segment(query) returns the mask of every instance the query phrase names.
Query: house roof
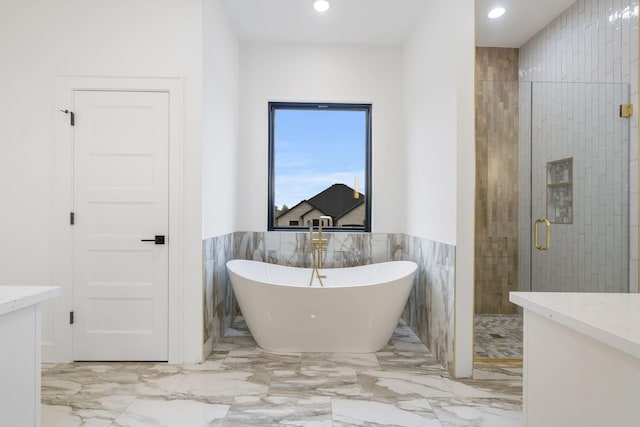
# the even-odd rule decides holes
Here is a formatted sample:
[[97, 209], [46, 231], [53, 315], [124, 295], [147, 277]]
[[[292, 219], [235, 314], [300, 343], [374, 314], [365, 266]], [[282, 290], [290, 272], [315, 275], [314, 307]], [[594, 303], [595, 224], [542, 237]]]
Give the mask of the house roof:
[[337, 219], [341, 217], [363, 203], [365, 199], [362, 193], [358, 199], [354, 199], [354, 189], [344, 184], [339, 183], [333, 185], [309, 199], [306, 201], [311, 205], [325, 214]]
[[304, 204], [310, 205], [310, 209], [300, 216], [304, 216], [314, 210], [320, 210], [322, 214], [330, 216], [337, 220], [365, 202], [365, 196], [362, 192], [357, 200], [353, 197], [355, 189], [343, 184], [337, 183], [317, 194], [311, 198], [300, 202], [288, 210], [278, 215], [277, 218], [282, 217], [295, 208]]

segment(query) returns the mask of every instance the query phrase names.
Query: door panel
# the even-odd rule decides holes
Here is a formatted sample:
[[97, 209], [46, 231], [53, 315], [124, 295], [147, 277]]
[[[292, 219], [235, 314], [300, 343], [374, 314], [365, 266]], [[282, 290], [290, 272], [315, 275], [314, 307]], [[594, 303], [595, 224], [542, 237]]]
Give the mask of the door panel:
[[75, 272], [74, 295], [74, 360], [168, 360], [168, 246], [141, 241], [168, 232], [168, 134], [169, 130], [168, 93], [155, 92], [76, 91], [73, 98], [76, 117], [74, 132], [74, 268]]
[[541, 250], [531, 247], [531, 287], [533, 291], [628, 292], [629, 119], [620, 117], [620, 105], [628, 103], [629, 91], [627, 84], [541, 83], [533, 83], [531, 96], [531, 216], [529, 225], [535, 234], [534, 221], [547, 218], [551, 224], [551, 240], [545, 244], [546, 227], [541, 222], [538, 228]]

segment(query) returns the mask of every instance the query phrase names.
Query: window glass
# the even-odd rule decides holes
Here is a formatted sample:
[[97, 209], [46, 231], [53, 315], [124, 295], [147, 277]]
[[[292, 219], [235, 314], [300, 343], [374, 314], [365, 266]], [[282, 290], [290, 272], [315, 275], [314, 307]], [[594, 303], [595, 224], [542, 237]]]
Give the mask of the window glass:
[[[333, 227], [337, 229], [370, 231], [370, 188], [371, 106], [367, 104], [331, 104], [269, 103], [269, 229], [298, 229], [318, 224], [321, 216], [332, 217]], [[323, 227], [327, 226], [326, 219]]]

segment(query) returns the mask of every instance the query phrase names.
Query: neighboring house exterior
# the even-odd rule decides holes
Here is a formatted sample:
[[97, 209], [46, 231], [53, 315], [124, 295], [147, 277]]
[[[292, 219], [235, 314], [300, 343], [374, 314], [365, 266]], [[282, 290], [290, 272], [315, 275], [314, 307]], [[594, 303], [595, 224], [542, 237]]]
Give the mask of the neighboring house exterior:
[[339, 183], [333, 185], [307, 200], [302, 201], [288, 210], [283, 212], [276, 216], [276, 226], [280, 227], [297, 226], [307, 226], [311, 223], [316, 225], [321, 216], [332, 216], [334, 227], [352, 226], [353, 227], [365, 227], [365, 195], [360, 193], [358, 198], [355, 198], [355, 190], [344, 184]]

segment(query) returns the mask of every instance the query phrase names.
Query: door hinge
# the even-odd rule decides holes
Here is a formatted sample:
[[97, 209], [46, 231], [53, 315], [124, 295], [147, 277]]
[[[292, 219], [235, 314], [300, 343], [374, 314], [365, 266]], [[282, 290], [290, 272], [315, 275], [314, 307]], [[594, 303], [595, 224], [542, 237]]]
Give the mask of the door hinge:
[[74, 225], [75, 223], [75, 214], [74, 212], [70, 212], [70, 225]]
[[69, 318], [70, 324], [71, 325], [75, 324], [74, 323], [74, 312], [72, 311], [71, 310]]
[[66, 114], [70, 114], [70, 124], [71, 126], [75, 126], [75, 116], [74, 112], [70, 111], [66, 109], [64, 110], [60, 110], [60, 112], [62, 112]]
[[633, 104], [621, 104], [620, 107], [620, 117], [625, 118], [629, 118], [633, 116]]

